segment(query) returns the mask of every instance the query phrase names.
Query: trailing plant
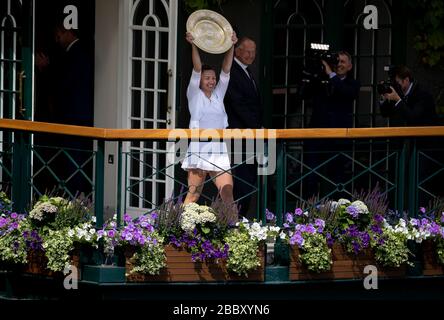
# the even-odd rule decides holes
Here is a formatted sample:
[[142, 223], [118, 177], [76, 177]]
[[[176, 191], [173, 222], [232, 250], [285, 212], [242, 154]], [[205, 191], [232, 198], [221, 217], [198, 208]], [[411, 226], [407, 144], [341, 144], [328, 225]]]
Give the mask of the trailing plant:
[[166, 258], [164, 249], [163, 244], [163, 238], [159, 237], [157, 233], [151, 233], [151, 241], [146, 245], [139, 247], [133, 256], [132, 259], [134, 263], [134, 266], [130, 273], [134, 273], [138, 272], [146, 274], [155, 275], [159, 274], [162, 268], [166, 267]]
[[299, 257], [302, 263], [306, 266], [308, 270], [319, 273], [324, 272], [330, 270], [332, 264], [332, 260], [331, 249], [328, 247], [326, 237], [319, 233], [304, 233], [304, 244], [302, 247], [301, 253]]
[[409, 261], [409, 257], [413, 255], [408, 247], [407, 242], [412, 237], [406, 222], [404, 219], [400, 219], [397, 225], [393, 226], [389, 225], [385, 220], [383, 221], [384, 225], [382, 229], [382, 234], [373, 235], [372, 240], [372, 247], [375, 253], [375, 258], [377, 262], [386, 267], [399, 267], [405, 264], [414, 265]]
[[43, 236], [43, 248], [45, 252], [45, 256], [48, 258], [47, 269], [54, 271], [62, 271], [70, 266], [70, 257], [69, 253], [74, 249], [74, 239], [68, 235], [69, 228], [67, 228], [60, 230], [54, 230], [45, 228]]
[[229, 252], [227, 262], [227, 268], [232, 271], [239, 275], [243, 275], [248, 276], [248, 272], [255, 269], [260, 266], [260, 259], [258, 255], [258, 243], [255, 241], [251, 241], [249, 234], [239, 230], [232, 230], [225, 238], [226, 243], [229, 248]]
[[308, 211], [304, 211], [300, 208], [296, 208], [294, 213], [287, 213], [285, 216], [285, 222], [283, 226], [283, 231], [279, 237], [290, 244], [298, 246], [300, 254], [299, 258], [302, 264], [306, 266], [308, 270], [315, 272], [321, 272], [330, 270], [332, 262], [331, 250], [328, 244], [328, 241], [330, 237], [330, 233], [324, 233], [326, 224], [324, 220], [319, 218], [314, 218]]

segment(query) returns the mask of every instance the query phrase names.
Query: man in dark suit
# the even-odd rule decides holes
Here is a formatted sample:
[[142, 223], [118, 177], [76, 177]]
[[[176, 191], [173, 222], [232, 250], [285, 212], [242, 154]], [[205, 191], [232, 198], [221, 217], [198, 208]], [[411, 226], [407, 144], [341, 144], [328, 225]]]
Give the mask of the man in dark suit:
[[310, 123], [310, 127], [315, 128], [348, 128], [353, 127], [353, 105], [359, 94], [360, 84], [357, 80], [353, 79], [349, 74], [353, 66], [351, 57], [349, 53], [342, 50], [339, 54], [339, 60], [337, 66], [330, 66], [327, 62], [322, 61], [325, 72], [329, 79], [324, 88], [316, 88], [317, 92], [313, 93], [313, 110]]
[[[60, 49], [58, 53], [51, 56], [51, 60], [44, 52], [38, 52], [36, 56], [36, 64], [39, 71], [47, 69], [53, 81], [52, 86], [52, 94], [49, 100], [52, 101], [52, 107], [49, 111], [50, 115], [46, 115], [46, 119], [62, 124], [84, 126], [93, 126], [94, 98], [94, 78], [93, 53], [86, 50], [77, 34], [77, 30], [67, 29], [59, 21], [54, 28], [54, 39]], [[93, 148], [92, 141], [76, 137], [63, 136], [63, 139], [47, 140], [47, 144], [64, 149], [71, 159], [65, 154], [59, 154], [52, 162], [53, 169], [60, 181], [56, 188], [63, 191], [69, 190], [72, 195], [82, 192], [88, 195], [91, 191], [91, 184], [78, 169], [80, 167], [88, 177], [92, 177], [92, 161], [87, 162], [91, 156]], [[54, 186], [44, 185], [42, 189], [51, 190]]]
[[398, 66], [394, 71], [397, 90], [392, 86], [390, 93], [386, 93], [382, 96], [383, 100], [380, 106], [382, 116], [390, 118], [390, 126], [425, 126], [438, 125], [438, 120], [435, 108], [435, 103], [432, 95], [413, 79], [412, 71], [404, 66]]
[[[383, 94], [380, 106], [382, 116], [390, 118], [390, 126], [396, 127], [401, 126], [439, 126], [439, 120], [435, 108], [435, 102], [432, 94], [421, 86], [413, 77], [411, 70], [405, 66], [398, 66], [393, 70], [394, 82], [390, 88], [391, 92]], [[421, 156], [418, 161], [419, 165], [418, 171], [415, 173], [417, 181], [423, 181], [421, 187], [436, 196], [443, 196], [442, 182], [439, 175], [435, 176], [436, 169], [434, 161], [439, 161], [444, 158], [441, 150], [441, 144], [435, 140], [428, 137], [420, 138], [415, 139], [417, 149], [427, 156]], [[394, 149], [400, 149], [402, 141], [390, 141]]]
[[[345, 51], [338, 52], [338, 61], [337, 65], [329, 65], [326, 61], [322, 61], [324, 71], [328, 80], [314, 85], [309, 88], [309, 97], [312, 103], [312, 113], [309, 125], [312, 128], [349, 128], [354, 126], [353, 119], [353, 111], [354, 101], [358, 98], [360, 87], [360, 83], [349, 74], [353, 67], [351, 55]], [[321, 140], [317, 139], [304, 142], [306, 155], [306, 163], [308, 167], [314, 169], [322, 163], [340, 152], [348, 152], [351, 148], [349, 141], [339, 140]], [[320, 169], [316, 170], [335, 184], [343, 183], [348, 180], [347, 175], [350, 170], [347, 166], [349, 163], [342, 157], [338, 157], [337, 159], [331, 160]], [[323, 181], [317, 174], [312, 173], [307, 179], [305, 189], [305, 197], [308, 198], [319, 193], [324, 191], [329, 192], [332, 185]]]
[[[256, 54], [256, 44], [252, 39], [245, 37], [240, 39], [235, 50], [235, 56], [230, 75], [230, 80], [224, 102], [228, 118], [229, 128], [235, 128], [244, 129], [248, 128], [255, 129], [262, 128], [262, 113], [261, 100], [258, 85], [249, 67], [254, 62]], [[240, 214], [247, 216], [251, 197], [250, 193], [254, 193], [257, 177], [257, 169], [255, 164], [246, 164], [244, 163], [234, 168], [234, 193], [235, 199], [239, 199], [238, 204], [240, 208]], [[250, 157], [254, 154], [248, 154], [242, 158], [245, 159]], [[234, 162], [234, 166], [239, 165]], [[246, 152], [252, 152], [251, 149]], [[243, 147], [244, 152], [247, 150]]]
[[57, 122], [67, 124], [89, 126], [93, 126], [93, 102], [94, 86], [93, 63], [91, 57], [87, 52], [77, 34], [75, 30], [70, 29], [66, 29], [61, 25], [57, 25], [55, 32], [55, 39], [63, 51], [60, 57], [58, 69], [56, 99], [56, 112], [59, 116]]

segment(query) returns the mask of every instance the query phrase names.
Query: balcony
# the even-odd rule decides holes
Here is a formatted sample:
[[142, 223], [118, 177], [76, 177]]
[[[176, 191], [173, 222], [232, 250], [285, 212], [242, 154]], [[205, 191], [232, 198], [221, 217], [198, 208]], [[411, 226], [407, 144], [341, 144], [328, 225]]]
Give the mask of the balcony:
[[[131, 210], [145, 213], [158, 209], [167, 198], [175, 202], [185, 195], [187, 185], [178, 161], [166, 161], [178, 150], [166, 147], [167, 152], [144, 147], [147, 142], [169, 145], [182, 141], [213, 138], [217, 135], [234, 146], [240, 140], [253, 142], [254, 152], [245, 154], [233, 167], [243, 164], [260, 152], [257, 185], [250, 185], [255, 219], [265, 221], [265, 208], [275, 212], [277, 224], [282, 226], [285, 221], [285, 213], [303, 205], [315, 205], [327, 199], [347, 198], [376, 186], [388, 200], [390, 208], [415, 218], [419, 207], [428, 206], [443, 195], [443, 189], [440, 185], [444, 172], [442, 139], [444, 135], [443, 127], [390, 128], [254, 130], [250, 132], [215, 130], [209, 132], [179, 129], [173, 130], [134, 130], [91, 128], [2, 119], [0, 123], [2, 134], [0, 157], [2, 190], [7, 192], [17, 212], [28, 212], [35, 201], [49, 190], [54, 194], [73, 199], [80, 179], [84, 195], [92, 199], [97, 229], [108, 219], [105, 200], [105, 177], [106, 149], [112, 142], [117, 142], [115, 198], [117, 221], [122, 222], [123, 214]], [[262, 299], [272, 296], [277, 299], [296, 298], [329, 298], [333, 296], [353, 298], [358, 290], [359, 297], [376, 299], [392, 295], [412, 297], [420, 290], [423, 297], [442, 295], [443, 276], [426, 276], [419, 256], [420, 248], [415, 246], [411, 249], [419, 255], [401, 278], [384, 277], [379, 284], [387, 290], [377, 295], [362, 290], [362, 279], [309, 279], [289, 280], [289, 249], [278, 242], [272, 251], [275, 259], [264, 267], [263, 281], [248, 281], [242, 282], [222, 281], [211, 283], [205, 281], [173, 283], [169, 282], [110, 282], [99, 278], [78, 281], [82, 296], [94, 299], [135, 298], [201, 299], [210, 296], [225, 298], [248, 297]], [[5, 271], [0, 279], [4, 282], [0, 287], [6, 297], [64, 297], [81, 298], [78, 294], [60, 288], [60, 283], [46, 275], [34, 275]], [[211, 190], [212, 178], [205, 180], [204, 192], [201, 197], [201, 203], [210, 202], [215, 195]], [[79, 149], [65, 141], [83, 141], [95, 148]], [[170, 186], [171, 193], [160, 190], [163, 184]], [[234, 176], [234, 184], [243, 182]], [[416, 291], [403, 290], [406, 285]], [[49, 145], [40, 142], [51, 141]]]

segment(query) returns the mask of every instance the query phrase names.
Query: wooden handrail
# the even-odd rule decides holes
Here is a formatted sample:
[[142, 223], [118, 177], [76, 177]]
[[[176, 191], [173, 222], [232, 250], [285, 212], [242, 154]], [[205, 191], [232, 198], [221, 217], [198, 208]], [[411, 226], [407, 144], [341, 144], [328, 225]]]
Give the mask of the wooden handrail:
[[21, 120], [4, 119], [0, 119], [0, 129], [18, 130], [21, 131], [37, 133], [46, 133], [68, 135], [72, 136], [85, 137], [95, 139], [105, 139], [105, 130], [102, 128], [88, 127], [68, 125], [33, 121]]
[[118, 140], [158, 140], [184, 138], [188, 137], [193, 138], [211, 138], [217, 135], [226, 139], [255, 138], [297, 139], [340, 138], [350, 139], [359, 138], [409, 137], [421, 137], [444, 136], [444, 126], [422, 127], [398, 127], [358, 128], [334, 128], [286, 129], [254, 130], [242, 131], [238, 129], [223, 129], [201, 130], [179, 129], [114, 129], [90, 127], [67, 125], [33, 121], [4, 119], [0, 119], [0, 129], [9, 130], [15, 130], [36, 133], [44, 133], [75, 136], [95, 139], [115, 141]]

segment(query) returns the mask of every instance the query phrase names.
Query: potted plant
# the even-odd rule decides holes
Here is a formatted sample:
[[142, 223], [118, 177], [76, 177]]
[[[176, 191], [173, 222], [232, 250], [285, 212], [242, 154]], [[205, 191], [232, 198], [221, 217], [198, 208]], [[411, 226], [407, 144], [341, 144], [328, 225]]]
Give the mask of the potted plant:
[[[91, 215], [91, 207], [89, 202], [84, 199], [75, 199], [71, 201], [65, 199], [61, 197], [51, 197], [44, 195], [39, 200], [33, 207], [29, 214], [28, 219], [30, 228], [38, 233], [41, 238], [41, 246], [37, 248], [33, 248], [28, 253], [28, 258], [29, 262], [25, 272], [41, 274], [51, 276], [61, 276], [63, 272], [68, 272], [73, 265], [80, 271], [80, 262], [81, 246], [90, 247], [97, 247], [97, 239], [95, 227], [95, 217]], [[79, 271], [77, 276], [81, 277]]]
[[405, 269], [411, 255], [406, 242], [412, 237], [404, 220], [400, 219], [398, 223], [392, 226], [383, 216], [387, 209], [386, 200], [374, 191], [369, 193], [357, 195], [354, 201], [343, 199], [336, 201], [325, 201], [317, 205], [312, 205], [310, 211], [297, 208], [294, 213], [287, 213], [284, 225], [284, 232], [282, 236], [291, 245], [290, 264], [290, 280], [315, 279], [363, 278], [365, 265], [373, 265], [377, 267], [380, 276], [401, 276], [405, 274]]

